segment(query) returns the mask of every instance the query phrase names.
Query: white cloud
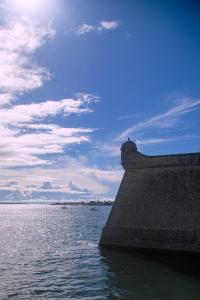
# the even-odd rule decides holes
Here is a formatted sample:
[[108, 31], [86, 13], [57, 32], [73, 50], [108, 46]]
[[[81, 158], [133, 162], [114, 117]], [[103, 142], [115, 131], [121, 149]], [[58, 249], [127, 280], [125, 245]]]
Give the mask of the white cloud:
[[98, 25], [98, 30], [113, 30], [119, 27], [120, 24], [119, 21], [113, 20], [115, 21], [101, 21], [99, 27]]
[[14, 95], [13, 95], [9, 93], [3, 93], [1, 94], [0, 92], [0, 107], [5, 105], [6, 104], [10, 102], [15, 98]]
[[86, 25], [85, 23], [81, 25], [77, 28], [76, 33], [78, 35], [83, 35], [87, 33], [91, 32], [95, 30], [95, 26], [87, 24]]
[[[66, 147], [75, 144], [79, 144], [85, 142], [90, 142], [90, 134], [95, 130], [91, 128], [85, 128], [79, 127], [75, 128], [71, 127], [66, 128], [62, 127], [55, 123], [49, 123], [50, 118], [60, 114], [64, 115], [66, 117], [72, 114], [75, 114], [79, 116], [84, 113], [88, 113], [92, 111], [90, 104], [97, 101], [99, 97], [84, 93], [79, 93], [76, 98], [66, 99], [21, 105], [15, 105], [8, 108], [0, 108], [0, 137], [1, 141], [0, 158], [0, 166], [3, 167], [47, 165], [52, 163], [51, 159], [41, 158], [41, 155], [63, 153]], [[46, 123], [48, 119], [48, 124]]]
[[31, 122], [48, 117], [54, 116], [58, 114], [63, 114], [66, 116], [72, 114], [80, 114], [92, 112], [92, 109], [88, 106], [93, 102], [95, 102], [100, 98], [94, 95], [88, 94], [81, 93], [83, 94], [78, 94], [78, 97], [75, 98], [63, 99], [55, 101], [48, 101], [37, 103], [28, 104], [22, 105], [16, 105], [9, 108], [4, 108], [0, 109], [0, 124], [20, 123], [27, 122]]
[[120, 22], [116, 20], [111, 20], [113, 21], [100, 21], [99, 24], [96, 25], [84, 23], [77, 28], [70, 30], [70, 31], [75, 33], [75, 34], [79, 36], [79, 35], [83, 35], [92, 32], [97, 32], [95, 33], [106, 31], [110, 31], [115, 29], [119, 27], [120, 26]]
[[88, 194], [86, 195], [90, 194], [94, 195], [94, 192], [86, 188], [81, 188], [77, 185], [70, 181], [68, 184], [67, 189], [68, 187], [70, 191], [75, 193]]
[[[123, 170], [119, 169], [100, 169], [94, 166], [89, 166], [87, 157], [80, 156], [82, 157], [73, 158], [69, 156], [64, 156], [53, 165], [51, 166], [40, 166], [30, 169], [26, 167], [18, 169], [1, 169], [0, 174], [0, 197], [3, 190], [6, 195], [8, 194], [10, 200], [16, 200], [15, 195], [20, 200], [26, 199], [32, 201], [37, 194], [37, 198], [60, 200], [77, 200], [81, 199], [90, 200], [90, 199], [106, 197], [109, 191], [110, 185], [116, 184], [117, 186], [122, 177]], [[14, 184], [10, 184], [13, 180]]]
[[125, 139], [130, 135], [137, 132], [154, 127], [163, 128], [170, 127], [174, 126], [175, 122], [182, 116], [190, 112], [199, 108], [200, 106], [200, 99], [195, 99], [183, 98], [173, 107], [166, 112], [156, 115], [146, 120], [133, 125], [125, 130], [115, 139], [120, 141]]
[[19, 20], [12, 20], [4, 26], [0, 26], [0, 62], [1, 60], [0, 69], [0, 98], [3, 102], [3, 104], [12, 100], [18, 95], [32, 90], [41, 87], [44, 81], [50, 79], [50, 74], [47, 69], [37, 65], [32, 56], [38, 48], [39, 48], [44, 44], [46, 40], [53, 37], [55, 33], [50, 23], [46, 25], [36, 23], [28, 19], [23, 19]]
[[[35, 103], [13, 105], [12, 101], [17, 100], [19, 96], [42, 86], [45, 80], [50, 79], [51, 75], [47, 69], [37, 64], [35, 57], [36, 51], [45, 44], [47, 40], [53, 37], [55, 33], [50, 23], [45, 25], [28, 19], [12, 20], [5, 25], [0, 27], [0, 136], [1, 143], [0, 156], [0, 198], [8, 201], [34, 199], [71, 199], [80, 195], [86, 199], [99, 195], [105, 195], [109, 189], [109, 183], [115, 183], [120, 180], [121, 170], [106, 170], [90, 165], [85, 157], [73, 158], [67, 154], [66, 148], [72, 145], [89, 142], [94, 128], [75, 126], [63, 127], [57, 123], [55, 116], [60, 115], [66, 119], [70, 114], [79, 116], [93, 111], [91, 104], [98, 101], [99, 97], [86, 93], [79, 93], [73, 98], [60, 99], [56, 101], [52, 100]], [[98, 26], [104, 26], [106, 31], [114, 29], [100, 24], [96, 26], [84, 24], [80, 29], [79, 34], [84, 34], [93, 30], [99, 31]], [[70, 186], [66, 183], [73, 182]]]
[[[3, 124], [1, 134], [4, 128], [4, 137], [0, 139], [2, 142], [0, 152], [0, 164], [1, 168], [0, 175], [0, 194], [1, 200], [12, 201], [22, 201], [40, 199], [41, 201], [48, 200], [83, 200], [87, 201], [95, 198], [102, 199], [108, 196], [110, 190], [110, 186], [117, 185], [121, 179], [122, 175], [122, 169], [104, 169], [90, 164], [86, 156], [70, 157], [72, 156], [64, 154], [64, 147], [73, 143], [79, 143], [90, 140], [88, 135], [94, 130], [89, 128], [63, 128], [56, 124], [32, 123], [16, 123], [14, 129], [6, 128], [7, 124]], [[63, 153], [60, 158], [49, 159], [41, 158], [41, 154], [59, 153]], [[15, 129], [18, 124], [19, 128]]]

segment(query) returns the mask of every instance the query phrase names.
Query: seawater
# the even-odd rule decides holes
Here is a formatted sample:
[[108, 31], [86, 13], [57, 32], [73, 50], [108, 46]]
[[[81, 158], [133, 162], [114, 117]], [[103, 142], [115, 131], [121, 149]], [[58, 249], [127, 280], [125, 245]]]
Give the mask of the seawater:
[[176, 257], [143, 255], [126, 253], [110, 250], [103, 250], [98, 247], [98, 243], [102, 228], [105, 223], [111, 207], [97, 207], [97, 211], [91, 211], [91, 207], [82, 206], [72, 207], [68, 206], [65, 210], [61, 206], [39, 205], [12, 205], [0, 205], [0, 299], [61, 299], [102, 300], [106, 299], [143, 300], [196, 300], [200, 299], [200, 266], [199, 259], [186, 257], [182, 259]]

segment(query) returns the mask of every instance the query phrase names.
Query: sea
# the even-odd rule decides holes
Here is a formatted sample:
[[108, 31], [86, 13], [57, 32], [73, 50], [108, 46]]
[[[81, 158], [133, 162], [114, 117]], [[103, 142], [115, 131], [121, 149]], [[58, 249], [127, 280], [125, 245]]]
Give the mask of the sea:
[[67, 206], [65, 210], [60, 206], [31, 204], [7, 205], [1, 204], [0, 209], [0, 300], [30, 299], [34, 300], [40, 299], [99, 300], [109, 299], [140, 300], [200, 300], [200, 263], [198, 258], [150, 255], [138, 253], [120, 252], [115, 250], [103, 249], [97, 247], [101, 232], [109, 214], [111, 207], [99, 206], [93, 211], [90, 206]]

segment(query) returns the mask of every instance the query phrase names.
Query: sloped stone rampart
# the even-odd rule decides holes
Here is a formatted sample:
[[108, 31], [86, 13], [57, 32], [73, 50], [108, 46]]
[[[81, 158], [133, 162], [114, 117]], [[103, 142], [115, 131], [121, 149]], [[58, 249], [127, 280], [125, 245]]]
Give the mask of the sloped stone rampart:
[[103, 230], [100, 242], [100, 246], [115, 247], [173, 250], [200, 252], [200, 153], [156, 156], [146, 156], [136, 150], [135, 145], [132, 152], [129, 146], [127, 154], [122, 145], [122, 154], [121, 159], [125, 172], [109, 217]]

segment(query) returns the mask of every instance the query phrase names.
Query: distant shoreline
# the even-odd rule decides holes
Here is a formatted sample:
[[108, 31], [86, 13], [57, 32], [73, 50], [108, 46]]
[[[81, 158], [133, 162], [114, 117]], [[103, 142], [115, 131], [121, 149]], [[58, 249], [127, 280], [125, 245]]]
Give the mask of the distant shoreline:
[[21, 204], [19, 205], [29, 204], [27, 205], [35, 204], [53, 205], [59, 205], [63, 206], [67, 205], [72, 206], [112, 206], [114, 202], [112, 201], [96, 201], [82, 202], [84, 201], [78, 202], [49, 202], [51, 203], [43, 202], [30, 202], [26, 201], [28, 202], [0, 202], [0, 205], [12, 205]]
[[60, 203], [62, 202], [51, 203], [50, 205], [63, 205], [78, 206], [111, 206], [113, 205], [113, 201], [93, 201], [85, 202], [81, 201], [83, 202], [64, 202]]

